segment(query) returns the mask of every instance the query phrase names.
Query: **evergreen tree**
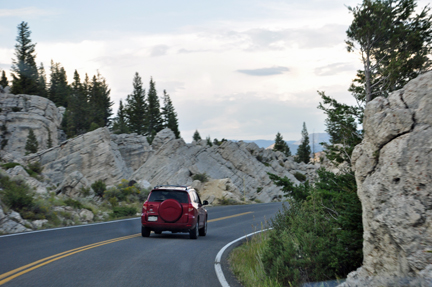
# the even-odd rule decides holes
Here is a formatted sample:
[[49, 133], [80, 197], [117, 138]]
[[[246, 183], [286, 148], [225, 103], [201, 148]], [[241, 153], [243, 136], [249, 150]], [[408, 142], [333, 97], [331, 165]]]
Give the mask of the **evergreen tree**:
[[156, 134], [156, 133], [163, 129], [163, 123], [161, 115], [159, 99], [157, 95], [157, 92], [155, 88], [155, 84], [152, 78], [151, 77], [147, 100], [148, 108], [148, 135], [153, 138]]
[[193, 135], [193, 140], [197, 142], [201, 140], [202, 139], [198, 131], [197, 129]]
[[348, 7], [354, 18], [347, 32], [348, 39], [346, 42], [348, 51], [352, 53], [358, 45], [363, 64], [363, 70], [359, 70], [350, 90], [358, 100], [368, 102], [378, 96], [387, 96], [389, 92], [402, 88], [406, 83], [431, 67], [432, 63], [430, 58], [432, 39], [432, 16], [428, 14], [430, 7], [424, 7], [420, 14], [414, 15], [416, 6], [415, 0], [365, 0], [357, 7]]
[[291, 152], [289, 147], [288, 145], [283, 139], [282, 135], [278, 132], [276, 135], [275, 142], [273, 149], [273, 150], [277, 151], [281, 151], [283, 153], [288, 157], [289, 156], [291, 156]]
[[121, 99], [120, 101], [119, 108], [117, 112], [117, 116], [113, 121], [113, 125], [112, 129], [113, 133], [118, 134], [129, 133], [129, 129], [128, 125], [126, 112], [124, 108]]
[[0, 85], [4, 88], [8, 86], [9, 82], [7, 78], [4, 70], [3, 69], [2, 74], [0, 80]]
[[48, 149], [52, 147], [53, 145], [50, 131], [48, 127], [46, 127], [46, 130], [48, 134], [47, 147]]
[[178, 125], [177, 113], [175, 112], [174, 107], [170, 98], [164, 89], [163, 94], [164, 92], [164, 106], [162, 109], [163, 122], [163, 126], [168, 128], [172, 130], [177, 138], [180, 138], [180, 133]]
[[104, 127], [110, 125], [110, 118], [112, 115], [112, 111], [111, 107], [113, 104], [110, 98], [110, 89], [109, 89], [105, 79], [98, 72], [97, 76], [93, 76], [89, 89], [89, 96], [90, 126], [90, 130], [95, 129], [98, 127]]
[[35, 60], [35, 44], [33, 44], [30, 38], [31, 32], [27, 23], [23, 21], [18, 26], [18, 35], [16, 39], [17, 43], [15, 46], [15, 59], [13, 59], [12, 70], [12, 86], [11, 93], [16, 94], [23, 94], [38, 95], [38, 71]]
[[54, 63], [51, 59], [51, 68], [50, 83], [48, 91], [48, 98], [52, 101], [58, 106], [67, 107], [68, 102], [68, 98], [70, 94], [70, 89], [68, 85], [66, 73], [64, 68], [58, 63]]
[[36, 153], [38, 150], [38, 142], [34, 133], [32, 129], [30, 129], [29, 132], [26, 143], [25, 147], [26, 153], [26, 155], [32, 153]]
[[47, 82], [45, 70], [42, 62], [38, 70], [38, 79], [37, 83], [39, 92], [39, 96], [47, 98], [48, 96], [47, 86]]
[[309, 163], [311, 155], [311, 149], [309, 143], [309, 136], [307, 131], [305, 121], [303, 124], [302, 135], [302, 139], [301, 143], [298, 148], [296, 157], [296, 161], [299, 162]]
[[[147, 135], [149, 131], [148, 128], [148, 108], [145, 97], [145, 91], [142, 85], [142, 79], [136, 71], [133, 81], [133, 90], [132, 94], [128, 95], [126, 101], [126, 106], [125, 110], [120, 111], [125, 115], [118, 115], [118, 123], [120, 130], [125, 130], [124, 127], [122, 129], [120, 126], [127, 123], [129, 131], [135, 133], [142, 135]], [[124, 117], [125, 116], [127, 117], [127, 122]], [[121, 106], [122, 108], [122, 104], [120, 101]]]

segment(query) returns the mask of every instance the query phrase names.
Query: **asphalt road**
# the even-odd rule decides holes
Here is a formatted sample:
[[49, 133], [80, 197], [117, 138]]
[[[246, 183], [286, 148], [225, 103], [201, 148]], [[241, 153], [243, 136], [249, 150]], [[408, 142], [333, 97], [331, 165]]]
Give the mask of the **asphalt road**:
[[[140, 236], [140, 222], [139, 218], [101, 224], [87, 225], [71, 228], [50, 230], [11, 236], [0, 236], [0, 285], [7, 286], [216, 286], [220, 286], [214, 267], [214, 260], [219, 250], [228, 243], [240, 237], [260, 229], [281, 208], [281, 203], [270, 203], [250, 205], [207, 207], [209, 219], [207, 236], [193, 240], [189, 239], [189, 234], [183, 233], [172, 234], [168, 232], [157, 235], [153, 233], [148, 239]], [[239, 286], [225, 264], [222, 264], [224, 272], [231, 286]]]

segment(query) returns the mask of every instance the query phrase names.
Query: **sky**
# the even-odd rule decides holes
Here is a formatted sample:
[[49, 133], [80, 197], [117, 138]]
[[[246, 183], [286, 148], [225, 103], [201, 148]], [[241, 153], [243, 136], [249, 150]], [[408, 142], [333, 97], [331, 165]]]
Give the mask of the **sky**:
[[[12, 1], [0, 0], [0, 69], [6, 70], [9, 81], [18, 23], [27, 22], [32, 33], [31, 39], [36, 45], [36, 63], [43, 63], [48, 75], [51, 59], [65, 68], [70, 83], [76, 69], [83, 80], [86, 73], [91, 77], [98, 72], [105, 78], [111, 90], [111, 98], [114, 103], [113, 112], [117, 110], [119, 102], [132, 93], [132, 81], [136, 71], [140, 74], [147, 90], [152, 76], [160, 99], [165, 89], [170, 96], [178, 116], [180, 132], [186, 142], [191, 142], [193, 133], [198, 130], [202, 138], [220, 139], [251, 140], [263, 139], [274, 140], [276, 133], [280, 132], [285, 140], [300, 140], [303, 122], [305, 122], [309, 133], [325, 132], [325, 114], [317, 108], [321, 98], [316, 91], [322, 91], [342, 102], [354, 105], [354, 99], [347, 90], [358, 69], [363, 68], [358, 52], [348, 53], [345, 46], [346, 31], [353, 19], [346, 6], [358, 6], [360, 0], [279, 0], [222, 0], [216, 1], [178, 0], [68, 1], [39, 0], [35, 1], [16, 0]], [[427, 1], [417, 1], [422, 8]]]

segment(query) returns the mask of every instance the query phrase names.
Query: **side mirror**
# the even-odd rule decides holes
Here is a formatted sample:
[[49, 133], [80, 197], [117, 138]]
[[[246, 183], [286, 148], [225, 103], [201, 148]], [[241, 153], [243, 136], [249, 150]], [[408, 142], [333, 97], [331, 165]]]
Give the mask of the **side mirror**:
[[203, 205], [208, 205], [209, 204], [207, 200], [204, 200], [203, 203]]

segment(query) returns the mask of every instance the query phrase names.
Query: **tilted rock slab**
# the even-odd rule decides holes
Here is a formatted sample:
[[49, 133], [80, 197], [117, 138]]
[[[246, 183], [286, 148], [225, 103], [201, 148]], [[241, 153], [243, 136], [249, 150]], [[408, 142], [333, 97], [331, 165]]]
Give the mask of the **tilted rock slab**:
[[[298, 183], [297, 179], [285, 168], [284, 163], [287, 159], [282, 153], [261, 149], [254, 143], [234, 142], [229, 141], [223, 142], [220, 146], [214, 145], [210, 148], [204, 140], [197, 143], [186, 144], [183, 139], [176, 139], [173, 132], [167, 128], [156, 135], [152, 145], [154, 153], [139, 169], [134, 172], [131, 178], [137, 181], [145, 179], [154, 185], [161, 184], [183, 184], [191, 185], [193, 181], [193, 175], [206, 173], [212, 179], [229, 179], [249, 200], [258, 199], [265, 203], [282, 198], [283, 194], [279, 187], [275, 186], [269, 178], [267, 171], [281, 176], [286, 176], [294, 182]], [[267, 166], [258, 160], [266, 161]]]
[[[58, 184], [66, 191], [70, 194], [75, 186], [71, 186], [70, 181], [75, 185], [79, 182], [83, 183], [88, 181], [90, 184], [97, 180], [102, 180], [108, 185], [116, 184], [122, 179], [128, 179], [132, 173], [132, 169], [128, 168], [126, 163], [122, 157], [117, 144], [111, 140], [111, 135], [108, 128], [101, 128], [68, 140], [53, 148], [31, 155], [25, 159], [29, 162], [39, 161], [43, 167], [43, 175], [49, 178], [53, 184]], [[71, 175], [76, 175], [72, 179]], [[83, 175], [85, 179], [79, 176]]]
[[34, 131], [36, 137], [39, 145], [39, 150], [47, 149], [49, 136], [50, 135], [53, 147], [58, 144], [59, 131], [63, 115], [64, 108], [57, 108], [53, 102], [46, 98], [37, 96], [25, 95], [16, 95], [5, 93], [0, 93], [0, 134], [1, 154], [7, 156], [12, 159], [22, 157], [25, 153], [25, 147], [30, 128]]
[[358, 194], [362, 203], [364, 232], [363, 265], [359, 270], [350, 274], [346, 285], [351, 286], [369, 286], [393, 284], [403, 282], [404, 286], [432, 286], [432, 215], [432, 73], [428, 72], [411, 81], [401, 90], [394, 92], [387, 98], [379, 97], [368, 103], [365, 110], [364, 124], [365, 136], [361, 144], [356, 147], [352, 155], [358, 190]]

